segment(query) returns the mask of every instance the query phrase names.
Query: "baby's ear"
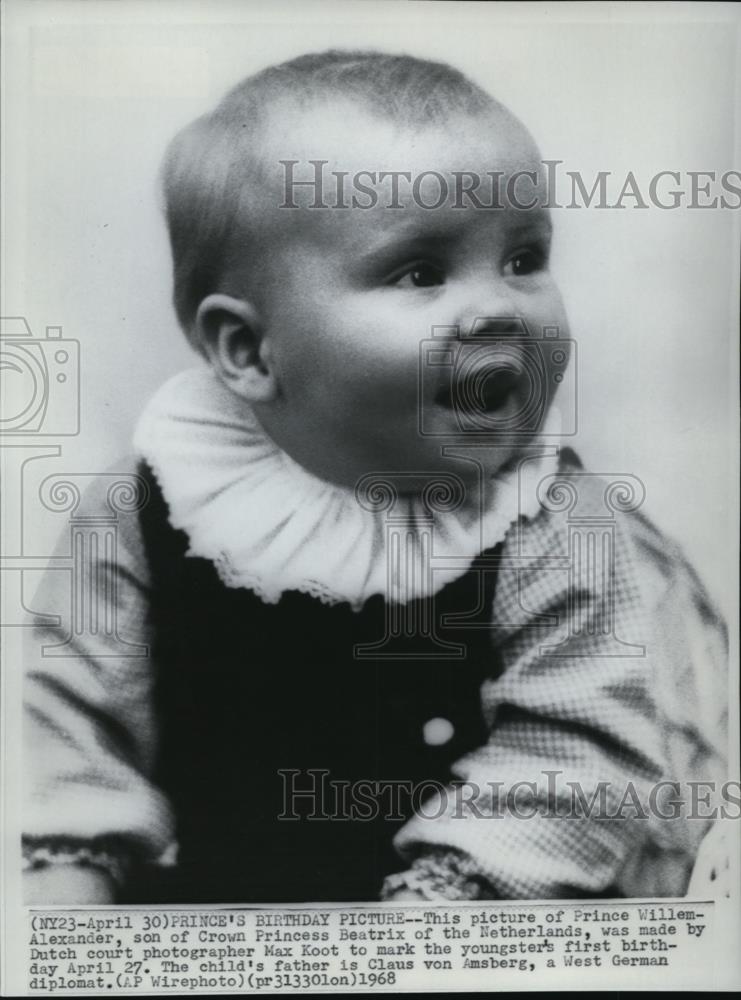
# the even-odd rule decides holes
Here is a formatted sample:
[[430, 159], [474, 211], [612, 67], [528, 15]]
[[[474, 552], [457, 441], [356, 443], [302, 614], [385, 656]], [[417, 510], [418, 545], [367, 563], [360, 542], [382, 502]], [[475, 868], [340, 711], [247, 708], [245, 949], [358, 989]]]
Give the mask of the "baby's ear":
[[250, 303], [224, 294], [211, 294], [202, 301], [197, 312], [194, 331], [197, 341], [214, 369], [228, 387], [250, 403], [269, 402], [275, 397], [277, 385], [267, 357], [259, 316]]

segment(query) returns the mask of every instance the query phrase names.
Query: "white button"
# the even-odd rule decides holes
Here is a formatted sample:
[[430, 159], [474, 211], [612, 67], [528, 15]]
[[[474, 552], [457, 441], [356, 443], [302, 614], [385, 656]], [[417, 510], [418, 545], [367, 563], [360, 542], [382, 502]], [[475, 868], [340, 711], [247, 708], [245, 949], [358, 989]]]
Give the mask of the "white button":
[[423, 727], [423, 738], [425, 743], [429, 746], [440, 746], [446, 744], [451, 740], [455, 732], [454, 727], [448, 719], [436, 717], [427, 721]]

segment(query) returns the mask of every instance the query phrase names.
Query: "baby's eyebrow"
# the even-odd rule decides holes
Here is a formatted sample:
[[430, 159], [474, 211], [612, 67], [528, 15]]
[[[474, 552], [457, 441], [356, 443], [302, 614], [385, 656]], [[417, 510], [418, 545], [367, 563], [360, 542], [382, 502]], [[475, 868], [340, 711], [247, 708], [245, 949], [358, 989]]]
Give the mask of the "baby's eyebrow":
[[551, 237], [553, 229], [553, 223], [549, 212], [543, 208], [537, 208], [528, 211], [518, 210], [515, 221], [510, 222], [509, 231], [512, 236], [519, 237], [533, 235]]
[[435, 250], [439, 251], [455, 242], [459, 235], [454, 232], [439, 230], [420, 232], [419, 227], [415, 227], [417, 231], [405, 236], [391, 233], [377, 240], [370, 242], [359, 256], [360, 262], [371, 267], [375, 264], [385, 263], [391, 257], [403, 257], [408, 255], [425, 251], [430, 252]]
[[[369, 268], [387, 264], [391, 258], [400, 258], [421, 253], [443, 253], [466, 237], [465, 226], [437, 226], [423, 225], [417, 220], [399, 220], [399, 225], [391, 227], [375, 240], [370, 240], [363, 248], [358, 258], [361, 265]], [[535, 209], [527, 212], [519, 211], [515, 215], [512, 211], [495, 213], [499, 218], [506, 217], [507, 238], [511, 240], [536, 239], [550, 239], [553, 227], [550, 213], [543, 209]]]

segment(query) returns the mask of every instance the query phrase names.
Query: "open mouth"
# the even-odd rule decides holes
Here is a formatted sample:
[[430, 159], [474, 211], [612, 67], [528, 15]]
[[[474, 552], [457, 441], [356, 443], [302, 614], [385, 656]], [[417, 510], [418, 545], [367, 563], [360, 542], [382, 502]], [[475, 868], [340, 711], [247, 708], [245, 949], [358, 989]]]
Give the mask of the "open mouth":
[[436, 393], [435, 402], [440, 406], [460, 412], [495, 414], [505, 409], [519, 394], [522, 387], [523, 372], [510, 367], [498, 367], [478, 374], [475, 378], [444, 386]]

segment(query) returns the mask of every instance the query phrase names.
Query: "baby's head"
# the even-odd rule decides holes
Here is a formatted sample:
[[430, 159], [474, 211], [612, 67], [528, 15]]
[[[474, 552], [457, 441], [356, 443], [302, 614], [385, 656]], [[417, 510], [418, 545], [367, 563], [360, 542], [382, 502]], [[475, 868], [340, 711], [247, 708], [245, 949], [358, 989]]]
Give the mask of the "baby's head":
[[491, 473], [508, 463], [548, 409], [555, 384], [548, 359], [534, 408], [531, 354], [516, 320], [538, 341], [547, 327], [567, 331], [561, 298], [549, 271], [550, 224], [541, 160], [531, 136], [510, 112], [452, 67], [409, 57], [370, 52], [328, 52], [299, 58], [252, 76], [230, 92], [216, 109], [181, 132], [169, 149], [163, 178], [175, 270], [175, 304], [182, 327], [232, 391], [249, 403], [270, 436], [296, 460], [320, 477], [349, 486], [371, 471], [430, 472], [451, 467], [441, 445], [462, 442], [468, 427], [487, 430], [486, 466]]

